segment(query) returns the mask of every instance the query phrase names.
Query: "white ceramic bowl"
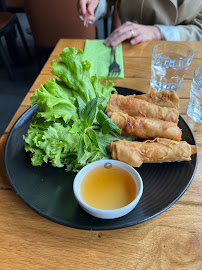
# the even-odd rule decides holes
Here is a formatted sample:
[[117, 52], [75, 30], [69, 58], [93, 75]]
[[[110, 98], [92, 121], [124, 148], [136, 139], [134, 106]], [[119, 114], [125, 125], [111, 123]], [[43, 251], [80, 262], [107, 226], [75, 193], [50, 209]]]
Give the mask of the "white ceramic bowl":
[[[79, 171], [74, 180], [73, 185], [73, 190], [75, 197], [79, 204], [85, 211], [93, 216], [104, 219], [112, 219], [120, 217], [125, 215], [132, 211], [138, 203], [142, 195], [143, 191], [143, 183], [141, 177], [137, 171], [132, 167], [125, 163], [115, 160], [99, 160], [101, 161], [96, 161], [86, 166]], [[135, 198], [132, 202], [125, 206], [121, 208], [112, 210], [107, 210], [97, 209], [86, 204], [82, 199], [80, 193], [80, 187], [81, 183], [84, 178], [84, 177], [90, 170], [102, 165], [106, 164], [104, 163], [111, 163], [112, 165], [120, 167], [128, 172], [132, 177], [136, 185], [136, 194]]]

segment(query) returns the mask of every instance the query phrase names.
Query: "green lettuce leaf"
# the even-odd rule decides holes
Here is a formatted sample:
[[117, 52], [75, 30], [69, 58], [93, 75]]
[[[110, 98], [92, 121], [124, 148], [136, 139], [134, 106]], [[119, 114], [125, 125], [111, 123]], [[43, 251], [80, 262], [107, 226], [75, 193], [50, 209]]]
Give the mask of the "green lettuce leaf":
[[75, 121], [79, 119], [78, 113], [78, 109], [76, 105], [76, 99], [68, 92], [70, 91], [65, 85], [61, 86], [55, 79], [51, 79], [51, 80], [46, 82], [43, 87], [42, 84], [40, 88], [41, 89], [36, 89], [30, 100], [30, 105], [33, 106], [33, 104], [37, 103], [39, 107], [39, 109], [37, 113], [37, 117], [42, 117], [47, 121], [57, 121], [55, 120], [61, 117], [66, 122], [67, 122], [71, 119]]
[[89, 72], [90, 67], [91, 67], [90, 63], [86, 60], [87, 61], [83, 61], [83, 51], [79, 49], [77, 51], [73, 48], [65, 48], [61, 54], [59, 56], [59, 60], [61, 60], [57, 63], [53, 60], [51, 64], [52, 67], [54, 68], [52, 72], [55, 75], [65, 82], [65, 84], [73, 90], [73, 94], [74, 96], [78, 94], [86, 103], [90, 101], [92, 99], [96, 97], [95, 92], [93, 86], [91, 82], [91, 78]]
[[89, 71], [91, 65], [88, 61], [84, 61], [83, 56], [83, 51], [72, 48], [65, 48], [59, 56], [59, 62], [52, 61], [51, 65], [53, 68], [52, 74], [56, 75], [58, 79], [52, 78], [36, 89], [30, 100], [30, 105], [38, 104], [38, 109], [35, 114], [25, 137], [23, 136], [25, 144], [25, 150], [30, 152], [32, 164], [36, 166], [49, 162], [56, 167], [65, 167], [67, 171], [78, 171], [84, 166], [94, 161], [109, 158], [110, 154], [108, 148], [111, 141], [119, 139], [116, 132], [120, 132], [117, 126], [113, 124], [109, 118], [105, 115], [104, 111], [111, 94], [116, 92], [112, 81], [103, 82], [104, 78], [96, 75], [91, 77]]

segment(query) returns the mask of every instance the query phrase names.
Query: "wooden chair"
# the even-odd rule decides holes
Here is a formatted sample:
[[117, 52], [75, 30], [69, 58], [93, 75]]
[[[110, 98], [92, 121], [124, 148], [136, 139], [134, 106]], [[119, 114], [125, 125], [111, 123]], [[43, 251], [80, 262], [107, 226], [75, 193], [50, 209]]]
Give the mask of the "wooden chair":
[[11, 54], [11, 58], [17, 57], [16, 56], [16, 48], [15, 37], [12, 36], [15, 35], [15, 27], [17, 27], [26, 51], [29, 57], [32, 57], [21, 27], [18, 19], [16, 15], [12, 13], [8, 12], [0, 12], [0, 56], [6, 68], [10, 78], [12, 81], [14, 78], [14, 76], [10, 66], [9, 59], [7, 56], [6, 52], [3, 47], [2, 41], [2, 37], [6, 37], [5, 38], [7, 42], [8, 50]]
[[77, 1], [60, 0], [54, 1], [56, 0], [26, 0], [24, 3], [25, 10], [31, 29], [34, 40], [37, 47], [46, 48], [52, 48], [55, 46], [59, 39], [63, 38], [82, 39], [96, 39], [96, 28], [95, 24], [90, 25], [86, 28], [83, 23], [80, 19], [77, 9]]
[[26, 0], [5, 0], [5, 3], [6, 11], [16, 13], [20, 12], [24, 12], [24, 1]]

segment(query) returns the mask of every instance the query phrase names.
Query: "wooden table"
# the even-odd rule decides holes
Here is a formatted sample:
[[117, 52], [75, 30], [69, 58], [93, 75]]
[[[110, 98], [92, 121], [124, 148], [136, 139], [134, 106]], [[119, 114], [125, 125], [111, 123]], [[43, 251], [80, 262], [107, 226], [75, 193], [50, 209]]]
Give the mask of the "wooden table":
[[[190, 87], [194, 69], [202, 63], [201, 42], [180, 42], [193, 48], [195, 55], [182, 86], [178, 91], [180, 99], [180, 113], [188, 123], [193, 132], [197, 142], [199, 158], [198, 168], [190, 186], [183, 196], [170, 208], [158, 217], [139, 225], [117, 230], [107, 231], [86, 231], [70, 228], [56, 224], [38, 215], [29, 208], [15, 195], [10, 186], [4, 171], [3, 158], [4, 145], [8, 134], [12, 126], [22, 113], [29, 108], [29, 99], [34, 90], [52, 76], [50, 64], [51, 60], [58, 60], [58, 55], [64, 47], [70, 46], [83, 49], [85, 40], [68, 40], [64, 39], [59, 42], [11, 121], [0, 141], [0, 262], [0, 269], [84, 269], [193, 269], [202, 269], [202, 141], [202, 124], [198, 124], [186, 115], [189, 98]], [[123, 47], [125, 78], [114, 80], [115, 86], [122, 86], [146, 92], [149, 90], [151, 55], [152, 47], [158, 42], [146, 42], [133, 46], [126, 42]]]

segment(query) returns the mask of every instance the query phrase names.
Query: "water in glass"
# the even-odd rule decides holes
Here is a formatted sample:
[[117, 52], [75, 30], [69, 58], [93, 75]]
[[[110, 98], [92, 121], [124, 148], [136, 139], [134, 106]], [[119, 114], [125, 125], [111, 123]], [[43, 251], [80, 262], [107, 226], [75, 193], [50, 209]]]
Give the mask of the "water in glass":
[[191, 87], [190, 96], [190, 102], [189, 102], [187, 114], [191, 117], [197, 122], [198, 122], [202, 123], [202, 66], [199, 66], [195, 71]]
[[175, 90], [175, 91], [179, 89], [193, 57], [194, 53], [192, 49], [186, 46], [180, 44], [168, 43], [163, 43], [155, 46], [152, 51], [151, 75], [151, 79], [150, 83], [151, 87], [155, 89], [160, 92], [160, 91], [167, 90], [165, 91]]

